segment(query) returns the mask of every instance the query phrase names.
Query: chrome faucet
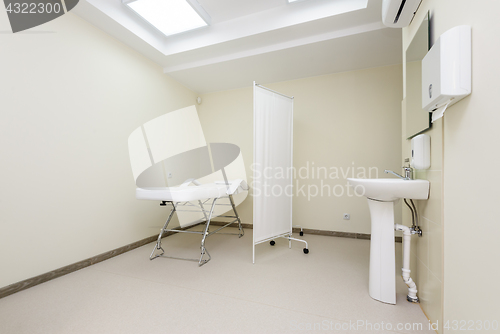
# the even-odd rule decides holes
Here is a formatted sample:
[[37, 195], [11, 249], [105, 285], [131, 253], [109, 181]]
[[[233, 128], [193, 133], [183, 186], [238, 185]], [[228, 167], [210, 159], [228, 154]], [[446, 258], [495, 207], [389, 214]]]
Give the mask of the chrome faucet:
[[383, 172], [388, 173], [390, 173], [404, 180], [407, 180], [407, 178], [391, 170], [386, 170]]
[[404, 171], [405, 179], [406, 180], [412, 180], [413, 178], [413, 169], [409, 166], [407, 167], [402, 167]]
[[408, 165], [402, 167], [404, 171], [404, 176], [401, 175], [391, 170], [385, 170], [384, 172], [386, 173], [390, 173], [404, 180], [412, 180], [413, 178], [413, 168], [411, 167], [409, 163], [409, 158], [405, 159], [405, 163], [408, 163]]

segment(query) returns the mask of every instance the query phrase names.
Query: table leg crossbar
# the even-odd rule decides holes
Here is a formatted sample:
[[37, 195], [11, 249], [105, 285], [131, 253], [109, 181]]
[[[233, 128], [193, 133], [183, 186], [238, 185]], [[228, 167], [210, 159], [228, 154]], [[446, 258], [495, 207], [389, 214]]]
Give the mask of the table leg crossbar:
[[[161, 230], [156, 243], [150, 256], [150, 261], [159, 257], [198, 262], [198, 266], [202, 266], [211, 260], [211, 257], [205, 246], [206, 238], [211, 235], [234, 223], [238, 222], [239, 233], [218, 233], [221, 234], [226, 234], [237, 235], [241, 238], [244, 234], [244, 231], [234, 203], [232, 195], [229, 195], [229, 199], [235, 216], [219, 216], [225, 218], [233, 218], [235, 219], [214, 231], [209, 232], [209, 228], [215, 206], [218, 199], [216, 197], [212, 202], [210, 210], [208, 214], [203, 205], [206, 201], [203, 204], [200, 200], [198, 203], [201, 209], [197, 212], [203, 212], [205, 219], [205, 226], [204, 231], [194, 231], [170, 229], [167, 228], [175, 212], [178, 211], [176, 207], [183, 204], [171, 202], [162, 202], [162, 207], [169, 203], [173, 206], [166, 222]], [[201, 254], [199, 259], [185, 258], [166, 256], [163, 248], [162, 247], [162, 240], [163, 236], [166, 232], [199, 234], [203, 235], [200, 247]], [[221, 203], [216, 205], [222, 205]]]

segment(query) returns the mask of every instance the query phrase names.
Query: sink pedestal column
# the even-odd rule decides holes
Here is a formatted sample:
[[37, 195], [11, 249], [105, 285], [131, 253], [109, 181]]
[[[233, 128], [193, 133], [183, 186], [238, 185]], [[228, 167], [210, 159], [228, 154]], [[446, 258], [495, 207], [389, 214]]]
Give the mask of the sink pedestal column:
[[369, 295], [374, 299], [385, 303], [396, 304], [395, 243], [394, 220], [394, 202], [385, 202], [373, 200], [368, 198], [368, 202], [371, 218], [371, 233], [370, 256], [369, 279]]

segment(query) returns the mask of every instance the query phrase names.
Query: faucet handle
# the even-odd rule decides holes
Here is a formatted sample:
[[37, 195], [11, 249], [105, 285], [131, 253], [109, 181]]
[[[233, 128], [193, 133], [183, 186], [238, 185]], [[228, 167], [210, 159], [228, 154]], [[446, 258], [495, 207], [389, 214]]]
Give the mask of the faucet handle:
[[406, 167], [402, 167], [404, 171], [404, 175], [406, 180], [410, 180], [413, 179], [413, 168], [410, 166]]

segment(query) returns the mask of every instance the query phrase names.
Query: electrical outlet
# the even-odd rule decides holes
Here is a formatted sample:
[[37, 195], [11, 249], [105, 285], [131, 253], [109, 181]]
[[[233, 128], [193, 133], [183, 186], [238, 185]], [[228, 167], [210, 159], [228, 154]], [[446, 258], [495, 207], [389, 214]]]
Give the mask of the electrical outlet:
[[343, 215], [343, 219], [346, 220], [350, 220], [350, 214], [348, 213], [344, 213]]
[[170, 171], [167, 175], [168, 180], [169, 179], [172, 178], [172, 174]]

